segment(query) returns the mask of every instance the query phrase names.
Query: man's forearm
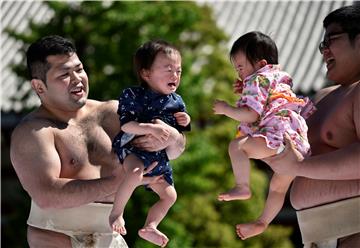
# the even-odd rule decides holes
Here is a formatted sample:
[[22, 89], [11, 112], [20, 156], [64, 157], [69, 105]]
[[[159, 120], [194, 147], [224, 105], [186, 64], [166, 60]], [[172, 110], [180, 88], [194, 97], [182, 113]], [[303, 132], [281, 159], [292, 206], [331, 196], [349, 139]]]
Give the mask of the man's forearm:
[[329, 153], [312, 156], [302, 161], [298, 167], [298, 176], [308, 177], [313, 179], [332, 180], [347, 180], [360, 179], [360, 141], [350, 145]]
[[109, 176], [111, 177], [104, 178], [87, 180], [59, 178], [50, 186], [48, 190], [43, 190], [40, 194], [36, 194], [32, 195], [33, 200], [42, 208], [66, 208], [75, 207], [86, 204], [96, 201], [100, 201], [113, 194], [116, 192], [118, 183], [115, 182], [115, 176]]
[[169, 159], [171, 160], [175, 159], [181, 155], [184, 151], [185, 150], [186, 138], [184, 134], [176, 132], [172, 136], [173, 141], [166, 149], [167, 154]]
[[138, 135], [145, 135], [150, 133], [150, 128], [152, 125], [153, 124], [145, 123], [140, 123], [133, 121], [131, 121], [121, 126], [121, 130], [124, 132], [133, 134]]

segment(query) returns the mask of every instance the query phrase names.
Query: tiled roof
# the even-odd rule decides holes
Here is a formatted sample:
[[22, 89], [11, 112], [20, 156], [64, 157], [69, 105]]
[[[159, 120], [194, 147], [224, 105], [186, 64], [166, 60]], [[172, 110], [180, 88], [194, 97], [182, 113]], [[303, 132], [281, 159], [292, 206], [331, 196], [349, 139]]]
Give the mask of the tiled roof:
[[[234, 41], [241, 35], [249, 31], [258, 30], [271, 36], [278, 45], [279, 53], [279, 61], [283, 68], [293, 76], [294, 82], [294, 90], [306, 93], [323, 87], [325, 83], [325, 69], [322, 64], [322, 59], [318, 51], [317, 47], [323, 36], [322, 20], [331, 11], [342, 6], [352, 4], [353, 1], [232, 1], [209, 1], [199, 0], [199, 4], [208, 4], [213, 8], [218, 25], [230, 36], [229, 48]], [[27, 32], [28, 20], [32, 19], [37, 22], [44, 21], [51, 17], [53, 13], [40, 1], [1, 1], [1, 35], [0, 39], [1, 47], [1, 87], [2, 111], [6, 111], [20, 108], [20, 104], [10, 105], [8, 100], [11, 96], [24, 94], [29, 85], [24, 83], [24, 89], [19, 91], [14, 87], [19, 79], [9, 70], [8, 65], [19, 62], [22, 58], [17, 51], [22, 44], [10, 38], [3, 32], [3, 28], [10, 27], [20, 32]], [[29, 101], [30, 105], [38, 101], [36, 96]]]
[[[30, 84], [23, 84], [23, 88], [19, 92], [15, 86], [20, 79], [13, 74], [9, 67], [12, 64], [18, 63], [23, 59], [18, 50], [22, 47], [22, 43], [13, 39], [6, 34], [2, 29], [9, 28], [14, 29], [19, 32], [26, 32], [28, 27], [29, 20], [32, 19], [36, 22], [40, 22], [48, 20], [52, 15], [52, 11], [47, 8], [41, 1], [1, 1], [1, 35], [0, 37], [1, 51], [0, 55], [1, 59], [1, 71], [0, 69], [1, 77], [0, 76], [1, 84], [1, 111], [18, 110], [22, 107], [20, 103], [11, 105], [8, 99], [14, 96], [22, 96], [26, 90], [30, 87]], [[33, 94], [33, 98], [29, 100], [29, 104], [32, 105], [38, 102], [38, 98]]]
[[275, 41], [278, 47], [279, 55], [279, 62], [284, 70], [293, 76], [294, 90], [306, 93], [312, 90], [317, 90], [321, 88], [325, 85], [326, 81], [325, 75], [326, 69], [323, 65], [321, 55], [318, 50], [318, 45], [323, 37], [323, 29], [322, 22], [326, 15], [332, 11], [342, 6], [351, 5], [354, 1], [200, 1], [210, 5], [214, 9], [217, 22], [220, 27], [224, 29], [226, 33], [230, 35], [229, 49], [234, 41], [242, 35], [250, 31], [260, 31], [272, 37]]

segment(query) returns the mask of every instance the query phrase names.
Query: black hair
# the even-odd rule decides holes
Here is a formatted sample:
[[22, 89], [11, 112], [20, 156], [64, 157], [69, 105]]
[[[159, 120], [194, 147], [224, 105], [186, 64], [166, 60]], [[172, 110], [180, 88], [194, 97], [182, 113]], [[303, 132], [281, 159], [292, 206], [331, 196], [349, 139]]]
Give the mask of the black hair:
[[141, 77], [141, 71], [144, 69], [149, 70], [153, 64], [157, 55], [161, 52], [167, 55], [173, 54], [175, 53], [180, 54], [179, 50], [174, 46], [166, 41], [162, 40], [158, 39], [160, 40], [152, 40], [145, 43], [138, 48], [134, 56], [134, 69], [136, 74], [139, 81], [142, 86], [147, 86], [147, 84], [145, 80]]
[[335, 10], [327, 15], [323, 21], [323, 25], [326, 29], [330, 24], [335, 23], [339, 24], [343, 30], [344, 32], [348, 33], [350, 41], [353, 41], [355, 38], [360, 32], [360, 4], [353, 4], [355, 5], [345, 6]]
[[38, 40], [30, 45], [26, 53], [28, 70], [31, 79], [41, 79], [46, 85], [46, 74], [48, 70], [49, 70], [51, 66], [47, 60], [47, 57], [51, 55], [71, 55], [72, 53], [76, 53], [76, 49], [72, 42], [65, 38], [57, 35], [52, 35], [50, 36], [46, 36]]
[[238, 38], [234, 43], [230, 51], [230, 59], [232, 59], [235, 54], [240, 51], [244, 52], [244, 53], [251, 64], [254, 65], [258, 61], [262, 59], [266, 60], [268, 64], [278, 64], [278, 52], [277, 47], [274, 41], [268, 36], [262, 33], [257, 31], [253, 31], [245, 34]]

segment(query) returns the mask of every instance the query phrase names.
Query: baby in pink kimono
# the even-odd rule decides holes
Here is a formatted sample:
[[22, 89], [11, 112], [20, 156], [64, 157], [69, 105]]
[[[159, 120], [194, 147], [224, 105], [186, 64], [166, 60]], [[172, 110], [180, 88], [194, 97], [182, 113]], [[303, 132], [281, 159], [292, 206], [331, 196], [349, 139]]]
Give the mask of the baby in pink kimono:
[[[310, 148], [307, 137], [307, 126], [305, 120], [314, 110], [312, 103], [306, 98], [298, 98], [291, 89], [292, 85], [292, 78], [285, 72], [280, 70], [278, 63], [278, 54], [276, 45], [270, 37], [259, 32], [250, 32], [237, 39], [230, 50], [230, 58], [240, 78], [234, 85], [235, 91], [241, 96], [236, 105], [232, 106], [223, 100], [216, 100], [213, 107], [215, 114], [225, 115], [240, 122], [236, 137], [229, 145], [229, 153], [236, 184], [234, 188], [217, 196], [220, 201], [242, 200], [249, 199], [251, 195], [249, 183], [250, 177], [250, 158], [261, 159], [280, 153], [284, 148], [285, 134], [289, 137], [293, 146], [304, 156], [309, 156]], [[236, 232], [240, 238], [245, 239], [262, 233], [282, 208], [286, 193], [294, 177], [274, 173], [271, 179], [268, 196], [262, 215], [254, 222], [236, 225]]]

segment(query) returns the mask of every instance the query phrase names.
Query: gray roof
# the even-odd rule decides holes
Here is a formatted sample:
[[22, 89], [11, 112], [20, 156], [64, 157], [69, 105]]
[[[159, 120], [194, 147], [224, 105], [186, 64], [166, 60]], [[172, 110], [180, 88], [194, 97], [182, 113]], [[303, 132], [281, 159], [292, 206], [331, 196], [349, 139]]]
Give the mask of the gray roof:
[[[22, 43], [11, 38], [5, 33], [2, 31], [8, 27], [14, 29], [19, 32], [24, 32], [28, 31], [28, 22], [31, 18], [36, 22], [43, 22], [48, 20], [54, 14], [40, 1], [1, 1], [1, 34], [0, 38], [1, 50], [1, 68], [0, 72], [1, 88], [1, 111], [19, 110], [23, 107], [20, 102], [12, 104], [7, 100], [14, 96], [21, 96], [30, 88], [30, 84], [23, 84], [23, 88], [18, 91], [16, 87], [18, 81], [23, 81], [13, 73], [9, 67], [9, 65], [18, 63], [23, 59], [24, 59], [18, 51], [22, 47]], [[32, 97], [26, 104], [30, 106], [40, 103], [37, 97], [34, 93]]]
[[250, 31], [260, 31], [272, 37], [278, 46], [279, 56], [279, 62], [284, 70], [293, 76], [294, 90], [306, 93], [312, 90], [317, 90], [323, 87], [326, 82], [325, 76], [326, 70], [322, 61], [322, 57], [318, 50], [318, 45], [323, 37], [323, 29], [322, 22], [326, 15], [332, 11], [342, 6], [351, 5], [354, 1], [202, 1], [213, 7], [218, 25], [224, 29], [226, 33], [230, 35], [229, 49], [234, 41], [242, 35]]
[[[342, 6], [352, 4], [354, 1], [219, 1], [209, 1], [199, 0], [198, 4], [207, 4], [213, 8], [217, 23], [230, 37], [229, 47], [240, 36], [249, 31], [258, 30], [271, 36], [277, 44], [279, 52], [279, 61], [283, 68], [294, 77], [294, 90], [306, 93], [312, 90], [317, 90], [323, 87], [326, 82], [325, 77], [325, 69], [322, 62], [322, 58], [317, 48], [323, 36], [322, 20], [329, 12]], [[13, 63], [18, 63], [22, 58], [17, 51], [22, 44], [10, 38], [3, 32], [3, 28], [10, 27], [20, 32], [28, 31], [28, 20], [32, 18], [36, 22], [47, 21], [53, 14], [41, 1], [1, 1], [1, 35], [0, 39], [1, 47], [1, 96], [2, 102], [1, 111], [17, 110], [21, 107], [20, 103], [11, 106], [8, 100], [11, 96], [24, 94], [31, 84], [23, 84], [24, 88], [18, 92], [14, 86], [19, 79], [11, 72], [8, 66]], [[26, 104], [30, 105], [39, 104], [36, 95]]]

